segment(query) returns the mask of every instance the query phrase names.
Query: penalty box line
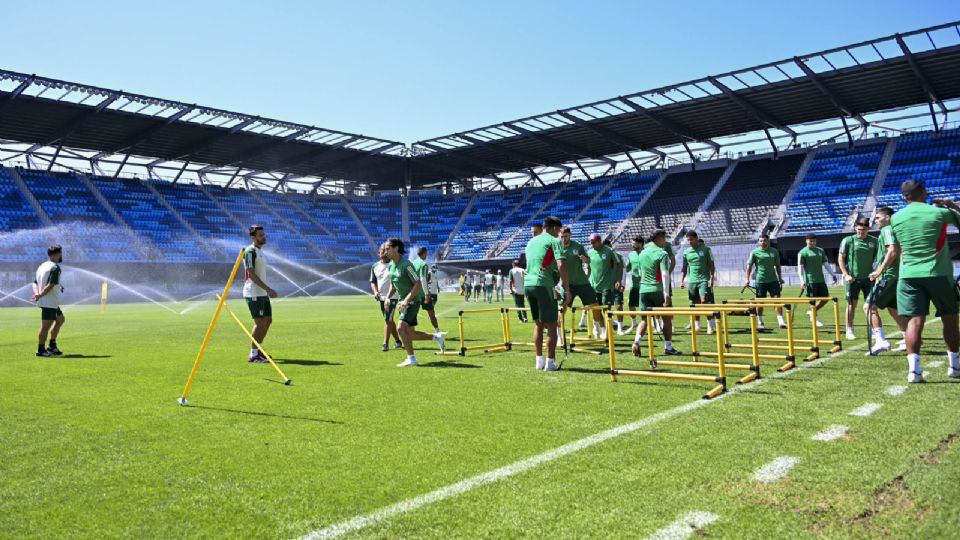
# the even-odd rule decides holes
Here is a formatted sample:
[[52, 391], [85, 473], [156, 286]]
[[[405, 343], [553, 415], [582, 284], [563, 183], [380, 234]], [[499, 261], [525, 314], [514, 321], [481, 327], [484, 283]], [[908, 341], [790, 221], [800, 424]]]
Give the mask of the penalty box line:
[[[311, 532], [303, 536], [300, 540], [319, 540], [339, 537], [387, 520], [391, 518], [453, 497], [533, 469], [539, 466], [604, 442], [642, 429], [704, 407], [730, 396], [745, 392], [768, 381], [781, 379], [795, 372], [819, 366], [833, 359], [866, 347], [869, 343], [863, 343], [813, 361], [804, 363], [791, 370], [774, 374], [731, 389], [711, 400], [698, 400], [574, 441], [548, 451], [466, 479], [418, 496]], [[939, 318], [927, 320], [927, 325], [937, 322]], [[889, 337], [897, 337], [898, 332]]]

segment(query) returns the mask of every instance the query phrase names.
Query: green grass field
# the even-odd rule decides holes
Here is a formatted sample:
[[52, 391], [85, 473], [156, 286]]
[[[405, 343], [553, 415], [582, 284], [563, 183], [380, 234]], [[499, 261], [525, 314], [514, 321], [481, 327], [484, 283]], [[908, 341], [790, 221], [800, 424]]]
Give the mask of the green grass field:
[[[186, 407], [176, 405], [214, 306], [208, 302], [181, 316], [151, 305], [111, 305], [105, 317], [93, 306], [66, 308], [68, 321], [59, 339], [64, 358], [35, 358], [36, 308], [5, 308], [0, 387], [0, 537], [297, 538], [645, 418], [625, 433], [515, 474], [426, 504], [411, 503], [389, 517], [346, 532], [345, 537], [516, 538], [647, 537], [690, 512], [710, 512], [717, 518], [696, 534], [724, 538], [960, 538], [960, 455], [957, 383], [946, 378], [943, 351], [939, 322], [927, 325], [924, 359], [929, 382], [892, 397], [886, 390], [907, 383], [904, 355], [864, 356], [864, 339], [844, 343], [847, 352], [778, 377], [774, 363], [764, 363], [764, 379], [708, 403], [699, 398], [710, 385], [624, 377], [612, 384], [605, 356], [573, 354], [558, 373], [535, 372], [530, 351], [438, 358], [433, 342], [421, 342], [421, 368], [397, 369], [403, 351], [380, 352], [379, 309], [370, 297], [287, 299], [274, 304], [275, 322], [265, 345], [294, 383], [284, 387], [270, 365], [247, 365], [248, 342], [230, 318], [221, 319]], [[780, 456], [799, 457], [799, 463], [780, 481], [762, 484], [753, 478], [756, 470]], [[500, 328], [497, 319], [470, 320], [467, 339], [492, 339]], [[439, 308], [444, 329], [453, 331], [462, 299], [444, 294]], [[845, 436], [828, 443], [810, 437], [833, 425], [848, 426]], [[870, 402], [882, 405], [871, 417], [850, 416], [851, 411]], [[624, 366], [644, 366], [627, 354], [630, 337], [620, 338]], [[514, 325], [514, 340], [526, 340], [531, 327]], [[798, 337], [809, 337], [808, 321], [798, 315]], [[679, 336], [674, 346], [688, 352], [689, 336]], [[229, 303], [247, 321], [241, 299]]]

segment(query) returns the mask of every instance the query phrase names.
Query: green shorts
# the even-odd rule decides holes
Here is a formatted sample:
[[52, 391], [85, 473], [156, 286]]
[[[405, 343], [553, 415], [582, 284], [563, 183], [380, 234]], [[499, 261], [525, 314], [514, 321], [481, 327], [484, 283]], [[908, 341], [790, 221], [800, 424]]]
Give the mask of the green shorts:
[[530, 305], [531, 318], [536, 321], [542, 323], [556, 323], [558, 320], [558, 307], [554, 297], [553, 290], [544, 286], [526, 286], [525, 291], [526, 297]]
[[865, 300], [870, 293], [874, 283], [870, 281], [869, 278], [856, 278], [853, 282], [845, 284], [845, 296], [848, 302], [858, 300], [861, 293]]
[[46, 321], [51, 321], [55, 320], [59, 317], [63, 317], [63, 313], [60, 307], [54, 308], [49, 308], [41, 307], [41, 320]]
[[939, 277], [915, 278], [899, 278], [897, 285], [897, 304], [900, 316], [913, 317], [923, 317], [929, 315], [929, 305], [932, 300], [937, 310], [937, 316], [954, 316], [960, 314], [960, 298], [953, 278], [941, 276]]
[[605, 290], [595, 290], [596, 297], [598, 302], [602, 305], [608, 306], [612, 306], [617, 304], [617, 291], [612, 288]]
[[590, 285], [586, 284], [580, 284], [576, 285], [570, 285], [571, 294], [570, 305], [572, 305], [573, 300], [579, 298], [583, 306], [588, 306], [597, 304], [597, 300], [596, 293]]
[[803, 292], [805, 296], [809, 298], [830, 298], [830, 292], [826, 283], [807, 283]]
[[388, 300], [382, 300], [379, 302], [381, 311], [384, 321], [391, 321], [398, 301], [397, 299], [392, 299]]
[[780, 297], [782, 290], [782, 285], [778, 280], [773, 282], [761, 283], [757, 283], [757, 298], [776, 297]]
[[634, 284], [631, 288], [629, 293], [628, 302], [629, 309], [633, 309], [638, 307], [640, 303], [640, 297], [639, 284]]
[[867, 298], [866, 302], [875, 306], [879, 309], [886, 309], [890, 308], [897, 309], [897, 285], [899, 280], [880, 279], [873, 285], [872, 289]]
[[658, 291], [654, 292], [643, 292], [639, 293], [640, 307], [639, 305], [641, 311], [647, 311], [656, 308], [662, 308], [665, 302], [665, 298], [662, 291]]
[[420, 301], [414, 301], [409, 303], [406, 308], [399, 311], [399, 315], [400, 321], [405, 322], [412, 327], [416, 327], [418, 324], [417, 316], [419, 312], [421, 305]]
[[438, 295], [431, 294], [427, 296], [429, 296], [431, 301], [429, 303], [423, 302], [422, 306], [424, 310], [429, 312], [433, 312], [438, 299]]
[[692, 282], [688, 284], [688, 298], [692, 304], [701, 304], [705, 303], [710, 304], [714, 304], [714, 296], [712, 288], [708, 286], [708, 281], [703, 281], [701, 282]]
[[245, 298], [252, 318], [257, 319], [267, 317], [272, 317], [272, 309], [269, 296], [260, 296], [255, 298]]

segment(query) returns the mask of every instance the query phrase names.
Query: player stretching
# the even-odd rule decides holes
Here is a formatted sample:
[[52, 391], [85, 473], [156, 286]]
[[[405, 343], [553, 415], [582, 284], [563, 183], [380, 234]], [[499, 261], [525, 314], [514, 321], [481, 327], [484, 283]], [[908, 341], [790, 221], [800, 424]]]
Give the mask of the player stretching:
[[[61, 280], [62, 247], [58, 244], [48, 247], [48, 260], [38, 266], [33, 284], [33, 295], [31, 300], [41, 308], [41, 324], [38, 337], [39, 341], [36, 357], [48, 357], [62, 355], [62, 351], [58, 349], [56, 340], [60, 330], [65, 322], [65, 318], [60, 307], [60, 295], [62, 291]], [[49, 347], [45, 346], [49, 332]]]
[[[716, 271], [711, 249], [701, 242], [698, 235], [695, 231], [689, 231], [685, 234], [690, 247], [683, 254], [683, 262], [680, 279], [681, 289], [684, 285], [684, 281], [689, 274], [688, 300], [695, 304], [714, 304], [713, 284]], [[715, 322], [712, 316], [707, 316], [708, 334], [712, 334], [715, 329]], [[701, 331], [699, 316], [694, 321], [695, 331]]]
[[389, 352], [389, 340], [392, 335], [395, 341], [395, 349], [403, 346], [397, 331], [394, 315], [397, 302], [396, 295], [387, 299], [386, 294], [389, 289], [390, 283], [386, 244], [380, 246], [378, 261], [372, 265], [369, 279], [374, 297], [379, 303], [384, 321], [384, 331], [382, 347], [382, 352]]
[[397, 238], [391, 238], [386, 242], [387, 250], [387, 255], [390, 260], [388, 266], [391, 284], [388, 296], [391, 297], [396, 293], [399, 299], [397, 306], [399, 311], [400, 319], [398, 326], [398, 331], [407, 353], [407, 359], [396, 367], [416, 366], [418, 362], [413, 347], [413, 340], [433, 340], [438, 343], [442, 353], [445, 349], [445, 343], [442, 333], [430, 334], [416, 330], [418, 313], [424, 297], [422, 289], [421, 278], [410, 261], [401, 257], [405, 252], [404, 242]]
[[[525, 308], [525, 295], [524, 284], [526, 271], [520, 265], [519, 260], [513, 260], [511, 269], [509, 272], [509, 285], [511, 293], [514, 299], [515, 307], [520, 308]], [[527, 312], [522, 310], [517, 312], [519, 320], [523, 323], [528, 322]]]
[[960, 310], [960, 293], [952, 275], [952, 267], [947, 238], [948, 226], [960, 228], [960, 206], [947, 199], [932, 199], [940, 208], [925, 204], [928, 193], [921, 181], [905, 181], [901, 187], [903, 199], [909, 204], [890, 219], [894, 235], [901, 248], [897, 301], [900, 314], [907, 319], [906, 341], [909, 371], [908, 382], [915, 383], [924, 381], [920, 363], [920, 350], [925, 319], [929, 312], [929, 303], [933, 302], [941, 319], [949, 364], [947, 375], [951, 378], [960, 378], [960, 326], [957, 321]]
[[[535, 322], [534, 341], [536, 352], [536, 370], [555, 371], [559, 369], [555, 362], [557, 341], [558, 308], [554, 293], [554, 273], [559, 271], [565, 299], [572, 299], [565, 260], [558, 257], [564, 249], [558, 237], [562, 227], [561, 219], [551, 216], [544, 219], [543, 226], [544, 232], [530, 239], [525, 249], [525, 253], [528, 267], [524, 282], [526, 296], [530, 303], [530, 311]], [[543, 352], [543, 330], [547, 332], [547, 354], [545, 360]]]
[[[750, 286], [752, 272], [756, 267], [757, 298], [766, 298], [768, 294], [772, 298], [780, 298], [782, 289], [782, 272], [779, 251], [771, 246], [769, 236], [765, 233], [760, 235], [757, 248], [752, 251], [749, 258], [746, 273], [746, 285]], [[780, 328], [786, 328], [782, 307], [778, 306], [775, 309]], [[759, 329], [764, 330], [765, 326], [763, 318], [763, 308], [757, 308]]]
[[[875, 210], [874, 221], [880, 229], [878, 249], [876, 253], [876, 268], [868, 275], [873, 286], [865, 304], [866, 315], [871, 319], [870, 330], [874, 338], [870, 353], [875, 354], [882, 351], [890, 350], [891, 346], [886, 338], [880, 313], [881, 309], [887, 309], [894, 321], [899, 327], [902, 333], [906, 334], [906, 321], [898, 315], [896, 294], [899, 272], [899, 247], [890, 222], [894, 212], [890, 207], [880, 207]], [[906, 351], [906, 342], [902, 339], [897, 348], [898, 352]]]
[[428, 314], [435, 333], [441, 333], [435, 312], [437, 303], [439, 296], [439, 286], [435, 272], [426, 262], [428, 251], [427, 247], [420, 247], [417, 251], [418, 259], [412, 262], [414, 267], [421, 279], [421, 287], [424, 292], [423, 303], [423, 308]]
[[846, 291], [847, 306], [846, 311], [846, 339], [851, 340], [856, 339], [854, 331], [854, 316], [860, 294], [866, 299], [871, 291], [873, 285], [869, 278], [876, 254], [878, 243], [877, 239], [869, 236], [870, 222], [866, 219], [860, 219], [856, 222], [855, 235], [846, 237], [842, 240], [839, 252], [838, 265], [843, 275]]
[[[272, 322], [272, 307], [269, 298], [277, 298], [277, 292], [268, 286], [265, 281], [267, 272], [267, 262], [260, 249], [267, 243], [267, 237], [263, 227], [259, 225], [251, 225], [248, 231], [253, 243], [244, 249], [244, 258], [245, 280], [243, 290], [243, 294], [254, 322], [251, 333], [255, 341], [262, 346]], [[257, 347], [256, 344], [252, 344], [248, 362], [255, 363], [265, 363], [269, 361]]]
[[[646, 311], [661, 307], [672, 307], [672, 292], [671, 275], [669, 269], [669, 255], [663, 247], [667, 245], [665, 230], [656, 230], [639, 256], [638, 263], [640, 270], [640, 289], [639, 296], [640, 310]], [[661, 321], [666, 355], [678, 355], [682, 353], [672, 347], [672, 317], [663, 316]], [[632, 349], [635, 356], [640, 356], [640, 344], [647, 328], [646, 317], [642, 317], [638, 324]]]
[[[800, 279], [802, 295], [811, 298], [826, 298], [831, 295], [824, 276], [824, 270], [831, 275], [834, 285], [837, 284], [838, 279], [829, 264], [825, 251], [817, 246], [817, 236], [813, 233], [808, 233], [805, 238], [806, 246], [798, 252], [798, 259], [797, 272]], [[812, 309], [807, 311], [808, 315], [817, 327], [822, 327], [823, 323], [818, 318], [814, 322]], [[829, 300], [822, 300], [816, 305], [818, 311], [827, 304]]]

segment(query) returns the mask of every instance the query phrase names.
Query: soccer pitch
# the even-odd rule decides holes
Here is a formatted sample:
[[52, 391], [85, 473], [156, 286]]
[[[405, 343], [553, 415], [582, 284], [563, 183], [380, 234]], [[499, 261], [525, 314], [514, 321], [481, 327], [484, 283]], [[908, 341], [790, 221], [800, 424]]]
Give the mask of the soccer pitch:
[[[610, 382], [607, 357], [573, 353], [558, 373], [535, 372], [532, 351], [434, 357], [435, 343], [417, 342], [421, 367], [397, 370], [403, 351], [379, 352], [382, 327], [377, 304], [368, 296], [288, 299], [274, 303], [274, 323], [265, 345], [294, 384], [285, 387], [270, 365], [246, 363], [249, 343], [229, 317], [221, 317], [186, 407], [176, 405], [215, 304], [204, 303], [180, 316], [150, 304], [111, 305], [103, 316], [95, 305], [64, 308], [68, 321], [58, 341], [66, 357], [34, 358], [37, 308], [3, 308], [2, 378], [0, 382], [0, 537], [181, 537], [298, 538], [309, 534], [383, 538], [552, 537], [682, 538], [685, 533], [722, 538], [937, 538], [960, 537], [960, 449], [956, 383], [946, 377], [939, 321], [928, 322], [923, 360], [929, 383], [907, 387], [904, 354], [865, 355], [865, 334], [859, 313], [858, 341], [844, 341], [845, 351], [776, 375], [777, 363], [764, 362], [763, 378], [712, 401], [700, 400], [707, 384], [628, 378]], [[451, 350], [456, 349], [456, 313], [468, 306], [454, 294], [444, 294], [437, 309]], [[500, 329], [499, 318], [469, 320], [467, 338], [493, 341]], [[629, 356], [630, 337], [619, 338], [620, 363], [642, 368], [647, 364]], [[803, 308], [796, 315], [797, 337], [811, 336]], [[514, 340], [526, 341], [532, 325], [513, 324]], [[675, 348], [689, 352], [689, 335], [676, 337]], [[242, 299], [228, 303], [248, 323]], [[718, 290], [718, 299], [740, 297], [739, 290]], [[769, 328], [777, 322], [771, 309], [765, 317]]]

